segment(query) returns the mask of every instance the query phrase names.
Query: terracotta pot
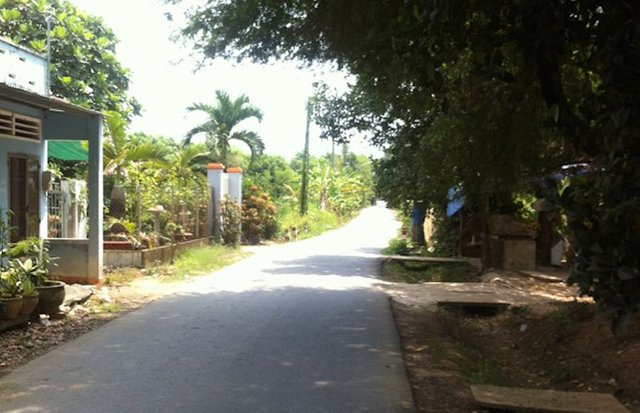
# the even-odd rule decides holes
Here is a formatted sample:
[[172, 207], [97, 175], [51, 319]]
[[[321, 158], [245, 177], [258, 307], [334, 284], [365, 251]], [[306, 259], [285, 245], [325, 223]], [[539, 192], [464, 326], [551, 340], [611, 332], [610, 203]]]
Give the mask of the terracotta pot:
[[17, 296], [15, 297], [4, 297], [0, 298], [0, 301], [2, 305], [2, 319], [7, 320], [13, 320], [17, 318], [20, 314], [22, 307], [23, 300], [22, 296]]
[[38, 291], [39, 299], [38, 303], [32, 314], [36, 315], [43, 314], [54, 315], [59, 312], [59, 306], [63, 303], [65, 296], [65, 286], [64, 282], [47, 280], [43, 286], [37, 286], [36, 289]]
[[29, 315], [33, 312], [37, 305], [39, 301], [39, 296], [37, 295], [28, 295], [23, 296], [23, 302], [22, 309], [20, 313], [22, 315]]

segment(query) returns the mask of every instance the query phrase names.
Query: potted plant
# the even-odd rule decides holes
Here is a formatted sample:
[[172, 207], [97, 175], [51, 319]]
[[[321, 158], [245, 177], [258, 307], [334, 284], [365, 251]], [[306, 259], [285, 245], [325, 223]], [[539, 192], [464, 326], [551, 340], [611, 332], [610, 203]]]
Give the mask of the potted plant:
[[19, 314], [28, 316], [32, 314], [37, 305], [39, 301], [39, 293], [32, 281], [28, 279], [25, 280], [23, 279], [21, 287], [22, 287], [22, 291], [23, 303], [21, 313]]
[[59, 306], [63, 303], [65, 296], [65, 285], [63, 282], [47, 279], [48, 267], [52, 262], [46, 241], [32, 237], [20, 241], [14, 244], [10, 249], [9, 254], [16, 262], [23, 274], [23, 277], [28, 279], [33, 283], [38, 294], [38, 302], [33, 314], [44, 314], [53, 315], [59, 313]]
[[2, 319], [7, 320], [14, 320], [19, 316], [22, 308], [23, 300], [21, 293], [21, 282], [17, 276], [17, 272], [13, 270], [3, 272], [0, 276], [0, 301], [2, 305]]

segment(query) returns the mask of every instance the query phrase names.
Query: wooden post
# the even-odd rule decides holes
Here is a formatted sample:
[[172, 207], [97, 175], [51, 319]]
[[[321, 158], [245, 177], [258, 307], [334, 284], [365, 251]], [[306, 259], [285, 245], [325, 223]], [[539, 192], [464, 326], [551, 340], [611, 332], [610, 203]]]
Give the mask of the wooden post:
[[136, 227], [137, 235], [139, 236], [141, 232], [141, 202], [142, 204], [141, 195], [141, 191], [140, 184], [138, 181], [136, 184]]
[[200, 217], [201, 203], [200, 205], [201, 199], [201, 194], [199, 188], [197, 188], [196, 191], [197, 195], [196, 196], [196, 205], [195, 222], [194, 227], [195, 225], [195, 230], [194, 235], [197, 240], [200, 236]]

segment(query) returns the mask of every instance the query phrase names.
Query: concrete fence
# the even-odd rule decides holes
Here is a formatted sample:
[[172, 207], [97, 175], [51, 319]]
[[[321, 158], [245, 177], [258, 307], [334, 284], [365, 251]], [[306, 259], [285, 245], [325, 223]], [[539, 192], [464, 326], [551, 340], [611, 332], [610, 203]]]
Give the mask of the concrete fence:
[[[89, 277], [88, 266], [88, 239], [48, 239], [51, 256], [56, 258], [54, 262], [49, 268], [49, 274], [51, 278], [71, 283], [94, 284], [100, 281]], [[206, 237], [146, 250], [104, 250], [104, 266], [116, 268], [130, 267], [141, 268], [148, 268], [160, 264], [170, 262], [189, 249], [202, 247], [210, 244], [210, 237]]]

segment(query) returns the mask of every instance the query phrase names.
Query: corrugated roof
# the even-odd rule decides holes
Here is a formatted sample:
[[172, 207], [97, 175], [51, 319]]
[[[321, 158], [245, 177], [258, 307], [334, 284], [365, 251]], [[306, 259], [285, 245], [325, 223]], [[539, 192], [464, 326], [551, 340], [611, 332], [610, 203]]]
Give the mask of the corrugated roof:
[[87, 117], [96, 115], [103, 116], [101, 112], [96, 111], [72, 104], [60, 98], [43, 96], [34, 92], [8, 85], [5, 83], [0, 83], [0, 98], [17, 103], [24, 104], [42, 109], [48, 110], [68, 112], [87, 116]]
[[88, 161], [88, 149], [83, 143], [83, 141], [77, 140], [48, 140], [48, 157], [69, 161]]

